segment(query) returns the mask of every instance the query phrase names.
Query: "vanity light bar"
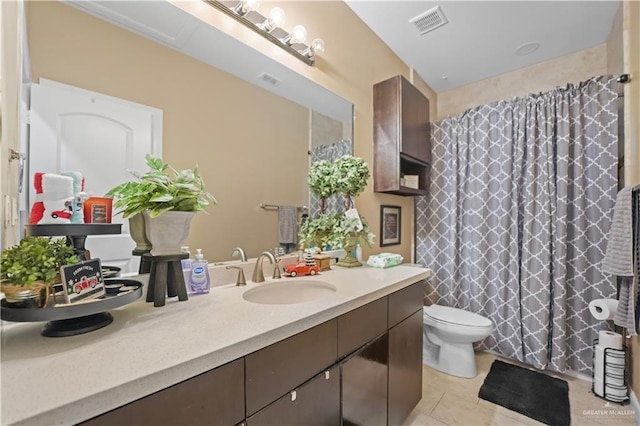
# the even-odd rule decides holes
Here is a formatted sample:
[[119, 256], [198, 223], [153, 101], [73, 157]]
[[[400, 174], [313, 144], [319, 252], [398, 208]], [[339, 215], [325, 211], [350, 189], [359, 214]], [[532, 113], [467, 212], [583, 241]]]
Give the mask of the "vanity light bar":
[[234, 9], [229, 7], [217, 0], [202, 0], [206, 3], [230, 16], [236, 20], [273, 43], [277, 45], [297, 58], [309, 65], [313, 66], [315, 62], [315, 56], [309, 56], [305, 53], [309, 52], [309, 46], [301, 43], [296, 43], [295, 46], [302, 46], [301, 51], [296, 49], [289, 44], [284, 42], [272, 34], [271, 31], [267, 31], [245, 17], [235, 12]]

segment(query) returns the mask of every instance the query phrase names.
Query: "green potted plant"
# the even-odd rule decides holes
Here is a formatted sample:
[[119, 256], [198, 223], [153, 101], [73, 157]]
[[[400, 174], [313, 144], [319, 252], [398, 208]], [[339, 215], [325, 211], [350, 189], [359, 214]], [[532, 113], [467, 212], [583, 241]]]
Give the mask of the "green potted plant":
[[[302, 227], [299, 235], [301, 248], [309, 248], [313, 246], [322, 249], [326, 246], [342, 246], [348, 254], [336, 265], [350, 267], [362, 265], [353, 255], [353, 250], [359, 242], [363, 242], [370, 246], [375, 236], [371, 231], [365, 219], [354, 211], [349, 212], [353, 207], [353, 199], [362, 193], [366, 187], [370, 172], [367, 164], [362, 158], [346, 155], [336, 159], [333, 163], [326, 161], [320, 161], [313, 164], [310, 169], [308, 177], [308, 182], [311, 192], [321, 198], [321, 211], [318, 216], [305, 222]], [[342, 193], [345, 197], [345, 210], [350, 214], [341, 214], [327, 215], [324, 211], [324, 199], [335, 193]]]
[[334, 179], [336, 192], [341, 193], [345, 196], [345, 210], [350, 210], [353, 206], [353, 200], [363, 192], [366, 187], [370, 174], [368, 165], [362, 158], [349, 155], [345, 155], [336, 159], [334, 163]]
[[326, 211], [326, 199], [336, 193], [335, 180], [334, 181], [335, 168], [333, 163], [325, 160], [321, 160], [312, 164], [309, 170], [307, 182], [311, 193], [312, 193], [320, 198], [320, 214], [324, 214]]
[[[136, 180], [120, 184], [110, 190], [105, 196], [114, 198], [114, 207], [122, 213], [124, 218], [130, 218], [130, 226], [134, 227], [136, 223], [131, 223], [133, 218], [144, 219], [144, 232], [151, 246], [151, 254], [158, 255], [179, 254], [181, 246], [187, 238], [192, 217], [197, 212], [205, 211], [206, 206], [217, 203], [216, 198], [206, 190], [204, 181], [197, 168], [178, 171], [155, 156], [147, 154], [146, 159], [149, 171], [142, 175], [132, 173]], [[139, 243], [137, 249], [143, 249]]]
[[16, 307], [42, 307], [46, 305], [50, 285], [59, 282], [60, 267], [66, 265], [77, 263], [78, 259], [72, 247], [67, 245], [65, 240], [54, 240], [47, 237], [26, 237], [17, 245], [6, 249], [2, 252], [0, 262], [0, 286], [6, 298], [7, 302], [12, 304]]
[[328, 245], [331, 246], [339, 244], [335, 239], [334, 227], [339, 220], [339, 214], [321, 214], [312, 219], [309, 219], [303, 223], [299, 234], [300, 240], [300, 245], [304, 248], [309, 248], [316, 247], [317, 250], [321, 250]]

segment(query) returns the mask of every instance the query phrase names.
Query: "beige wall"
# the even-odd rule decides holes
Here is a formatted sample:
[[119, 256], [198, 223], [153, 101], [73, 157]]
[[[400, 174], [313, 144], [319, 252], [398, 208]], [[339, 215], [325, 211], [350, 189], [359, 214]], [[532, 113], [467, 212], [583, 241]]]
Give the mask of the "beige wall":
[[[292, 107], [281, 100], [270, 109], [289, 117], [287, 123], [265, 116], [251, 125], [236, 126], [236, 132], [223, 133], [212, 124], [211, 117], [251, 106], [248, 95], [220, 96], [225, 88], [214, 85], [216, 71], [206, 65], [59, 3], [47, 2], [28, 2], [29, 37], [34, 81], [44, 77], [164, 109], [164, 159], [179, 168], [189, 167], [198, 162], [205, 176], [208, 188], [218, 199], [220, 206], [209, 209], [210, 214], [196, 216], [188, 243], [192, 248], [201, 247], [209, 260], [229, 259], [231, 247], [242, 245], [252, 257], [262, 250], [271, 248], [277, 242], [276, 213], [259, 210], [256, 203], [299, 204], [306, 193], [306, 179], [292, 177], [300, 174], [290, 170], [299, 164], [307, 170], [306, 144], [300, 157], [286, 149], [263, 142], [260, 147], [249, 149], [249, 141], [263, 140], [266, 133], [279, 140], [296, 133], [304, 140], [308, 140], [308, 112], [288, 111]], [[257, 40], [248, 29], [233, 24], [236, 37], [250, 39], [254, 46], [291, 68], [353, 103], [355, 110], [355, 155], [363, 157], [372, 167], [372, 85], [398, 73], [409, 77], [410, 71], [343, 2], [286, 2], [287, 21], [304, 23], [312, 37], [321, 36], [327, 43], [327, 50], [311, 68], [265, 40]], [[400, 253], [408, 260], [412, 258], [413, 198], [373, 193], [372, 179], [365, 193], [358, 198], [356, 205], [378, 235], [380, 203], [402, 206], [402, 245], [387, 248]], [[228, 27], [229, 18], [200, 2], [179, 2], [179, 6], [193, 11], [216, 26]], [[288, 172], [286, 177], [263, 172], [265, 164], [280, 164]], [[285, 180], [297, 180], [302, 187], [284, 191]], [[228, 204], [240, 205], [231, 216], [223, 211]], [[377, 244], [371, 249], [364, 247], [364, 256], [380, 251]], [[251, 128], [261, 127], [260, 138], [250, 133]], [[227, 143], [224, 148], [213, 148], [216, 141]], [[435, 107], [435, 94], [425, 86]], [[254, 151], [254, 160], [248, 160], [246, 152]], [[235, 119], [232, 114], [225, 117], [229, 120]]]
[[[233, 25], [232, 19], [213, 11], [204, 11], [195, 3], [174, 2], [179, 6], [215, 26], [254, 46], [287, 66], [353, 103], [355, 112], [354, 135], [355, 155], [364, 158], [372, 169], [373, 163], [373, 84], [399, 74], [411, 79], [411, 70], [341, 1], [291, 2], [261, 2], [261, 10], [269, 10], [274, 6], [282, 6], [287, 12], [287, 22], [303, 23], [307, 29], [310, 37], [323, 37], [328, 49], [317, 60], [315, 66], [310, 67], [289, 55], [283, 54], [281, 49], [264, 40], [257, 40], [252, 31], [241, 26]], [[380, 204], [399, 205], [402, 209], [401, 245], [385, 247], [385, 251], [393, 251], [401, 254], [408, 260], [413, 258], [413, 198], [374, 193], [372, 177], [366, 191], [355, 201], [359, 212], [364, 215], [376, 234], [379, 235]], [[424, 83], [414, 77], [414, 82], [431, 101], [433, 119], [437, 108], [435, 93]], [[367, 258], [369, 254], [381, 251], [378, 237], [373, 248], [363, 247], [363, 258]]]
[[455, 89], [438, 94], [438, 115], [439, 119], [459, 114], [472, 107], [486, 104], [496, 101], [525, 96], [530, 93], [536, 93], [549, 90], [559, 86], [566, 86], [568, 82], [575, 83], [591, 77], [608, 73], [606, 55], [607, 46], [605, 42], [599, 45], [534, 65], [490, 78]]
[[[632, 75], [633, 80], [625, 85], [625, 181], [628, 186], [640, 184], [640, 75], [640, 1], [623, 1], [623, 33], [624, 55], [624, 72]], [[631, 361], [631, 386], [637, 398], [640, 399], [640, 339], [636, 336], [631, 339], [630, 345], [632, 354]], [[640, 420], [640, 413], [636, 413], [636, 418]]]
[[[163, 109], [163, 158], [177, 169], [199, 166], [209, 190], [217, 198], [219, 206], [208, 208], [208, 214], [197, 214], [187, 243], [193, 250], [200, 247], [209, 261], [229, 259], [234, 246], [242, 246], [251, 257], [277, 245], [277, 212], [258, 208], [260, 203], [303, 205], [307, 203], [306, 177], [309, 128], [309, 113], [307, 109], [179, 53], [57, 2], [30, 2], [28, 6], [29, 45], [32, 58], [33, 81], [46, 78]], [[91, 182], [87, 182], [87, 190], [91, 191]]]

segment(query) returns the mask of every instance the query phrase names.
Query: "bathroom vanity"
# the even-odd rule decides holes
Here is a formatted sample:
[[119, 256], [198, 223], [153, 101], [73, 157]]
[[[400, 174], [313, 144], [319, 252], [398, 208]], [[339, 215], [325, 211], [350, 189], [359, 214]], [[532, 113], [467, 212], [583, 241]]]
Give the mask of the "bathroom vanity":
[[29, 324], [3, 325], [2, 348], [2, 423], [55, 424], [84, 422], [89, 425], [114, 424], [158, 424], [201, 423], [262, 425], [270, 424], [401, 424], [420, 399], [422, 390], [422, 310], [424, 279], [429, 276], [429, 270], [406, 265], [384, 270], [366, 267], [351, 269], [335, 268], [312, 278], [335, 286], [335, 292], [304, 303], [268, 304], [247, 302], [242, 296], [246, 291], [285, 279], [239, 287], [231, 285], [214, 288], [210, 293], [182, 302], [172, 301], [162, 308], [155, 308], [141, 300], [113, 312], [114, 323], [104, 329], [71, 338], [49, 339], [40, 336], [38, 326]]

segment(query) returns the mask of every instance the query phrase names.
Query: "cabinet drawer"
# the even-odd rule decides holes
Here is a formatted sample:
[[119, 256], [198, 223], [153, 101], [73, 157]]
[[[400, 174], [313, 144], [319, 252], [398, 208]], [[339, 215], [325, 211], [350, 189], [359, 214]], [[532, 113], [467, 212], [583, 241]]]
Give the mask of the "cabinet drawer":
[[255, 352], [245, 357], [246, 369], [246, 407], [248, 417], [303, 383], [337, 361], [337, 320], [334, 319]]
[[387, 330], [387, 298], [384, 297], [338, 317], [338, 356], [341, 358], [351, 353]]
[[392, 327], [422, 308], [424, 303], [424, 291], [425, 281], [424, 280], [397, 291], [388, 296], [389, 300], [389, 317], [388, 328]]
[[227, 364], [111, 411], [89, 420], [81, 424], [94, 426], [101, 425], [109, 426], [114, 425], [148, 425], [211, 424], [213, 420], [217, 424], [233, 425], [244, 419], [244, 359], [238, 359]]
[[340, 371], [337, 365], [328, 370], [328, 376], [323, 372], [295, 390], [295, 400], [291, 392], [287, 394], [247, 419], [247, 426], [282, 425], [302, 425], [309, 426], [340, 425]]

